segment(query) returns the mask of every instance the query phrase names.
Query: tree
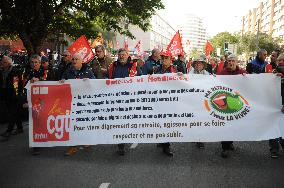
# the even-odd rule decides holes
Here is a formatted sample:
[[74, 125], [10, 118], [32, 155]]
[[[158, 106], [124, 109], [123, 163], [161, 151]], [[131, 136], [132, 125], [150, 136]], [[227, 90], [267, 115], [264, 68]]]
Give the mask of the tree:
[[202, 53], [196, 48], [193, 48], [193, 49], [190, 54], [190, 57], [194, 59], [198, 58]]
[[[236, 34], [232, 34], [228, 32], [222, 32], [220, 33], [219, 33], [213, 37], [210, 41], [211, 41], [215, 49], [220, 48], [221, 48], [221, 53], [224, 53], [224, 43], [227, 42], [230, 44], [236, 44], [240, 41], [239, 40]], [[213, 55], [216, 55], [216, 50]]]
[[146, 31], [150, 27], [149, 19], [154, 13], [156, 9], [165, 8], [160, 0], [108, 0], [104, 1], [100, 0], [87, 0], [83, 1], [79, 0], [0, 0], [0, 37], [6, 37], [17, 36], [23, 41], [24, 45], [29, 53], [33, 53], [38, 52], [39, 47], [48, 35], [64, 33], [72, 37], [76, 38], [83, 34], [89, 37], [95, 38], [100, 28], [106, 31], [117, 31], [128, 36], [133, 37], [133, 36], [125, 25], [131, 24], [139, 26], [142, 30]]
[[265, 49], [268, 53], [269, 54], [274, 50], [278, 50], [283, 51], [282, 47], [279, 45], [284, 42], [283, 41], [281, 38], [273, 38], [272, 36], [265, 33], [259, 33], [259, 49], [258, 49], [256, 44], [257, 42], [257, 36], [254, 34], [250, 33], [246, 33], [242, 35], [244, 36], [240, 36], [240, 40], [239, 51], [243, 53], [250, 54], [250, 55], [254, 52], [258, 51], [260, 49]]

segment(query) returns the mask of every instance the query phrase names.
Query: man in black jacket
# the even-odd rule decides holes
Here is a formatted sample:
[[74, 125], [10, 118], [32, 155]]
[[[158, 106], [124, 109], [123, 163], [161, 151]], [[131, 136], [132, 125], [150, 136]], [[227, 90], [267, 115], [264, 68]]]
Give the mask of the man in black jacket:
[[[91, 70], [90, 71], [88, 66], [83, 64], [83, 60], [80, 55], [76, 54], [72, 56], [72, 63], [70, 67], [63, 73], [62, 78], [63, 79], [58, 82], [64, 83], [64, 80], [71, 79], [94, 79], [95, 77]], [[77, 146], [71, 146], [65, 151], [64, 155], [66, 156], [70, 156], [73, 155], [78, 151]], [[90, 146], [86, 146], [84, 147], [88, 147]]]
[[[5, 106], [7, 110], [8, 125], [7, 130], [3, 133], [0, 135], [2, 136], [4, 140], [8, 140], [11, 134], [18, 134], [23, 132], [22, 122], [21, 117], [21, 112], [23, 101], [23, 86], [22, 77], [20, 73], [13, 67], [13, 64], [12, 59], [7, 56], [3, 56], [2, 60], [0, 63], [1, 67], [0, 76], [0, 96], [5, 103]], [[14, 126], [16, 124], [17, 128], [13, 133]]]

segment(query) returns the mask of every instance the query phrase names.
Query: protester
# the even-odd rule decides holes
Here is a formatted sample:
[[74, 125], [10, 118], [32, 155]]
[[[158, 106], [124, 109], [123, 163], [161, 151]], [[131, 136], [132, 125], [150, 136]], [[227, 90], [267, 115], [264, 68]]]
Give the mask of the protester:
[[94, 74], [97, 79], [104, 79], [108, 78], [108, 68], [111, 63], [112, 63], [112, 59], [105, 54], [105, 49], [103, 45], [99, 45], [95, 47], [95, 49], [96, 57], [93, 63], [92, 70]]
[[155, 72], [157, 68], [161, 66], [160, 55], [160, 50], [158, 49], [153, 49], [152, 51], [152, 55], [147, 59], [143, 68], [143, 73], [144, 75], [149, 74], [153, 74], [154, 70]]
[[263, 73], [267, 73], [269, 68], [266, 67], [270, 67], [270, 66], [266, 60], [265, 62], [267, 55], [267, 51], [264, 49], [262, 49], [258, 51], [256, 56], [254, 60], [247, 64], [246, 69], [246, 71], [250, 74], [256, 74]]
[[270, 60], [270, 65], [271, 65], [273, 70], [276, 69], [277, 65], [277, 59], [279, 55], [280, 52], [278, 50], [274, 50], [271, 54], [270, 58], [271, 62]]
[[192, 69], [190, 70], [189, 74], [200, 74], [209, 75], [209, 73], [210, 72], [206, 71], [206, 66], [207, 64], [205, 59], [201, 56], [199, 58], [194, 61], [192, 65]]
[[[218, 74], [221, 75], [234, 75], [243, 74], [243, 75], [247, 73], [246, 71], [240, 68], [237, 64], [238, 60], [236, 56], [233, 54], [232, 54], [228, 56], [227, 60], [228, 64], [227, 64], [226, 68], [225, 68]], [[230, 151], [236, 150], [235, 149], [233, 143], [233, 141], [223, 141], [221, 142], [222, 148], [221, 156], [224, 158], [228, 158], [230, 155]]]
[[[39, 81], [55, 81], [57, 78], [54, 72], [49, 66], [48, 60], [47, 57], [44, 56], [40, 57], [39, 55], [35, 54], [30, 56], [30, 62], [32, 69], [27, 77], [29, 79], [26, 81], [30, 81], [32, 83]], [[32, 155], [39, 155], [40, 153], [40, 148], [38, 147], [33, 147], [32, 150]]]
[[[110, 79], [119, 78], [133, 77], [137, 75], [138, 75], [137, 70], [137, 62], [133, 63], [129, 58], [129, 56], [126, 50], [127, 49], [122, 48], [118, 50], [118, 57], [117, 61], [116, 61], [111, 64], [110, 65], [108, 71], [109, 69], [109, 77]], [[125, 153], [125, 144], [118, 144], [118, 151], [117, 151], [119, 155], [124, 155]]]
[[56, 72], [57, 72], [57, 79], [59, 80], [61, 79], [64, 72], [71, 67], [72, 61], [72, 57], [71, 53], [67, 50], [65, 50], [62, 55], [62, 59], [60, 65], [59, 63], [58, 68]]
[[220, 59], [220, 62], [216, 65], [215, 69], [216, 70], [212, 72], [214, 72], [218, 75], [219, 73], [220, 75], [220, 73], [224, 68], [225, 62], [225, 58], [223, 55]]
[[[88, 69], [88, 66], [83, 64], [83, 60], [80, 55], [76, 54], [72, 56], [72, 63], [70, 67], [63, 73], [62, 78], [60, 81], [60, 83], [64, 83], [64, 80], [71, 79], [84, 79], [82, 80], [90, 79], [94, 79], [95, 77], [92, 72], [92, 71]], [[78, 150], [76, 146], [72, 146], [68, 148], [64, 154], [65, 156], [69, 156], [75, 154]], [[90, 146], [85, 146], [85, 148], [88, 148]]]
[[179, 54], [178, 57], [178, 58], [175, 62], [174, 60], [173, 66], [174, 64], [177, 68], [178, 73], [179, 72], [183, 72], [181, 73], [186, 74], [187, 72], [186, 64], [185, 59], [183, 54]]
[[212, 57], [211, 59], [210, 57], [209, 64], [210, 64], [212, 68], [210, 69], [212, 70], [211, 74], [215, 73], [215, 71], [217, 64], [217, 59]]
[[[206, 65], [207, 65], [206, 61], [203, 56], [201, 56], [193, 62], [192, 67], [189, 73], [190, 74], [198, 74], [209, 75], [209, 72], [206, 71]], [[196, 146], [200, 149], [204, 149], [205, 146], [204, 143], [200, 142], [196, 142]]]
[[[145, 75], [150, 74], [157, 74], [172, 73], [176, 73], [177, 71], [176, 67], [172, 65], [171, 54], [167, 52], [163, 52], [161, 53], [162, 65], [157, 67], [152, 70], [148, 69], [149, 72], [144, 72]], [[170, 143], [168, 142], [166, 143], [161, 143], [156, 146], [161, 147], [162, 147], [164, 153], [169, 156], [173, 156], [173, 152], [170, 146]]]
[[56, 75], [55, 70], [52, 65], [50, 65], [48, 58], [44, 57], [41, 57], [41, 62], [43, 70], [43, 76], [41, 78], [42, 81], [53, 81], [57, 80], [57, 76]]
[[[281, 76], [281, 88], [282, 104], [282, 108], [281, 110], [284, 114], [284, 54], [280, 54], [275, 63], [276, 63], [274, 73], [275, 73], [280, 76]], [[284, 148], [284, 139], [280, 138], [270, 139], [269, 142], [271, 158], [277, 159], [278, 157], [279, 159], [279, 150], [280, 148], [279, 143], [282, 147], [283, 150]], [[271, 55], [277, 55], [275, 54], [271, 53], [273, 54]]]
[[[3, 140], [8, 140], [11, 134], [15, 135], [23, 132], [22, 120], [21, 119], [22, 113], [23, 95], [23, 86], [22, 75], [13, 67], [13, 63], [11, 58], [7, 56], [3, 56], [3, 57], [0, 63], [0, 97], [3, 102], [4, 100], [5, 107], [7, 111], [7, 117], [8, 123], [7, 130], [3, 133], [1, 135], [3, 138]], [[17, 128], [18, 129], [14, 130], [14, 127], [16, 123]]]

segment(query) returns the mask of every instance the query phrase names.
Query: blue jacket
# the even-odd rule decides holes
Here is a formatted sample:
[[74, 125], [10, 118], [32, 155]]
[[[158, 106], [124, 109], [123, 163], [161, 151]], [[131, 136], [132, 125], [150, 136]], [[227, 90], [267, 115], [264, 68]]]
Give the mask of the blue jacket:
[[153, 74], [153, 66], [158, 66], [159, 68], [162, 64], [160, 60], [156, 61], [153, 59], [152, 60], [152, 56], [150, 56], [146, 61], [143, 67], [142, 71], [143, 75], [152, 74]]
[[247, 64], [246, 71], [250, 74], [256, 74], [263, 73], [267, 72], [265, 71], [266, 65], [269, 63], [265, 61], [261, 61], [257, 56], [254, 60]]

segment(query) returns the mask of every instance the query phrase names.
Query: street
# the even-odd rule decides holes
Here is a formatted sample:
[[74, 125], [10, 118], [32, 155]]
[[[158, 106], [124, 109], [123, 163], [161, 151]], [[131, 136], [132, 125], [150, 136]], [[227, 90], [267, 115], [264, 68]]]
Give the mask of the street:
[[[62, 187], [123, 188], [146, 187], [152, 188], [179, 187], [272, 187], [284, 187], [284, 154], [281, 150], [279, 159], [271, 159], [269, 153], [267, 141], [257, 142], [235, 142], [236, 151], [232, 152], [231, 158], [225, 159], [220, 157], [221, 147], [219, 143], [205, 143], [205, 149], [198, 149], [194, 143], [174, 143], [172, 146], [175, 152], [174, 158], [170, 158], [162, 153], [161, 148], [157, 148], [155, 144], [129, 144], [127, 148], [127, 152], [125, 156], [118, 156], [116, 152], [117, 148], [115, 145], [97, 145], [87, 149], [81, 149], [73, 156], [65, 157], [63, 154], [66, 147], [44, 148], [39, 156], [32, 156], [28, 146], [28, 132], [27, 121], [24, 124], [24, 134], [12, 136], [9, 141], [0, 142], [1, 151], [0, 156], [1, 165], [0, 170], [0, 187], [5, 188], [22, 187], [20, 188], [41, 187]], [[5, 125], [1, 124], [1, 132], [5, 130]]]

